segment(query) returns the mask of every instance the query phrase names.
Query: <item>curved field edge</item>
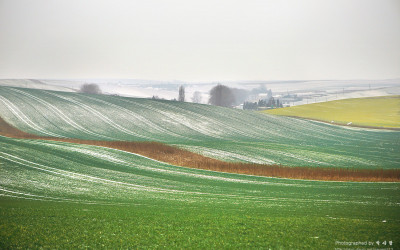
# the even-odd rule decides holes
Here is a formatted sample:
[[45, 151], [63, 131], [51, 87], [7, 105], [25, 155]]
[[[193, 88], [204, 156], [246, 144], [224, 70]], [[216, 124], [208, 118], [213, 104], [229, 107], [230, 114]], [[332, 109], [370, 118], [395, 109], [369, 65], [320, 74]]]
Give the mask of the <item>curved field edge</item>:
[[394, 241], [394, 248], [398, 247], [400, 227], [398, 215], [400, 206], [399, 183], [328, 182], [271, 178], [214, 172], [174, 166], [123, 151], [100, 147], [45, 140], [8, 138], [0, 136], [0, 143], [0, 229], [0, 248], [219, 248], [237, 248], [310, 249], [333, 248], [336, 241]]
[[[357, 129], [358, 128], [376, 130], [381, 130], [396, 131], [400, 131], [400, 128], [392, 127], [383, 127], [373, 126], [359, 125], [351, 123], [351, 124], [344, 122], [339, 122], [333, 123], [326, 120], [322, 120], [313, 118], [304, 117], [300, 116], [288, 115], [281, 115], [283, 116], [298, 119], [313, 121], [322, 123], [333, 126], [340, 126], [344, 127]], [[274, 115], [280, 115], [278, 114], [271, 114]]]
[[0, 135], [16, 138], [25, 139], [34, 139], [58, 141], [111, 148], [141, 155], [163, 162], [179, 166], [209, 170], [222, 172], [254, 175], [272, 177], [296, 179], [321, 180], [328, 181], [350, 181], [373, 182], [400, 182], [400, 169], [383, 169], [379, 170], [361, 169], [327, 168], [303, 167], [290, 167], [277, 165], [255, 164], [222, 161], [191, 152], [183, 149], [156, 142], [138, 142], [116, 141], [100, 141], [90, 140], [68, 139], [49, 137], [43, 137], [27, 133], [17, 129], [6, 122], [0, 116]]
[[169, 101], [158, 101], [146, 99], [72, 93], [5, 87], [0, 87], [0, 113], [5, 120], [17, 128], [35, 135], [88, 140], [115, 141], [156, 141], [171, 145], [224, 161], [264, 164], [279, 164], [284, 166], [353, 168], [368, 169], [398, 169], [400, 165], [400, 133], [392, 131], [351, 130], [314, 122], [213, 106]]
[[262, 113], [298, 118], [303, 118], [338, 125], [343, 125], [355, 127], [381, 129], [400, 130], [400, 96], [384, 96], [382, 97], [355, 98], [302, 105], [264, 111]]
[[[303, 180], [295, 180], [236, 174], [181, 167], [168, 164], [136, 154], [109, 148], [63, 142], [39, 140], [16, 139], [0, 136], [0, 145], [2, 149], [0, 153], [2, 174], [0, 178], [2, 186], [1, 192], [20, 197], [26, 197], [49, 200], [64, 198], [80, 201], [85, 200], [103, 203], [108, 201], [126, 203], [135, 200], [151, 200], [157, 197], [170, 199], [187, 198], [194, 201], [207, 201], [220, 203], [256, 200], [261, 200], [277, 197], [309, 201], [309, 199], [322, 202], [327, 199], [334, 203], [336, 198], [332, 196], [332, 192], [340, 196], [339, 203], [344, 199], [350, 202], [358, 202], [366, 199], [374, 204], [379, 201], [365, 194], [378, 192], [382, 186], [389, 189], [380, 192], [391, 194], [395, 194], [399, 184], [395, 183], [326, 182]], [[340, 189], [345, 189], [353, 187], [354, 195], [341, 197]], [[385, 200], [386, 204], [396, 206], [396, 200], [391, 201], [387, 196], [380, 198]], [[326, 190], [320, 193], [315, 190]]]

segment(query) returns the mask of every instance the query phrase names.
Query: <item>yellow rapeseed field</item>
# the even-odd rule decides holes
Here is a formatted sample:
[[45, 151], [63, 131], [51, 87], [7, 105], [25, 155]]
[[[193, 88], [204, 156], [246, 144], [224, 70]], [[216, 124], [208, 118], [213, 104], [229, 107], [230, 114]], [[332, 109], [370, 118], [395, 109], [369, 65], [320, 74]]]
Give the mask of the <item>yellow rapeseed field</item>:
[[291, 116], [312, 119], [338, 124], [350, 124], [356, 126], [385, 127], [383, 128], [400, 128], [400, 96], [395, 96], [374, 97], [366, 98], [358, 98], [339, 100], [320, 103], [310, 104], [278, 109], [263, 111], [270, 114], [287, 116]]

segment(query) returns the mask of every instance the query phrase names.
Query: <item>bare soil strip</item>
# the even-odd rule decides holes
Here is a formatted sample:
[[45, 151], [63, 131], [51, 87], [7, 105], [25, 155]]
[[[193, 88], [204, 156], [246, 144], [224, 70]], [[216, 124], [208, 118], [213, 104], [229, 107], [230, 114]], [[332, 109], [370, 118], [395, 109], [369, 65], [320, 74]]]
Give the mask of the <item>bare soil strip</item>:
[[276, 165], [241, 163], [226, 162], [218, 160], [175, 147], [157, 142], [142, 142], [120, 141], [105, 141], [70, 139], [38, 136], [24, 132], [10, 125], [0, 117], [0, 135], [21, 139], [35, 139], [65, 142], [98, 146], [117, 149], [145, 156], [160, 161], [179, 166], [223, 172], [285, 178], [313, 180], [336, 181], [378, 182], [400, 182], [400, 169], [377, 169], [373, 170], [365, 169], [322, 168], [310, 167], [291, 167]]

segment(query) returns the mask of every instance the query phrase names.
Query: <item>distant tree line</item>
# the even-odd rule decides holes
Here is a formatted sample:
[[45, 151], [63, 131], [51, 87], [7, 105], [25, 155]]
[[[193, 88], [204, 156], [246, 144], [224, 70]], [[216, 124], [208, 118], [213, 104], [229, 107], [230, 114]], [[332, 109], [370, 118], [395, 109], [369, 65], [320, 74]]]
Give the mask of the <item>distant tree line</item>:
[[[239, 104], [243, 103], [243, 109], [254, 110], [262, 108], [275, 108], [282, 107], [282, 104], [279, 99], [274, 99], [272, 95], [272, 91], [267, 89], [263, 84], [259, 88], [255, 88], [250, 91], [243, 89], [234, 88], [230, 88], [222, 84], [218, 84], [210, 90], [208, 103], [212, 105], [226, 107], [232, 107]], [[250, 95], [255, 96], [261, 93], [267, 93], [267, 97], [265, 99], [261, 99], [257, 102], [250, 102], [246, 101]], [[178, 91], [178, 99], [172, 99], [175, 101], [185, 102], [185, 87], [181, 85]], [[195, 91], [192, 98], [192, 102], [197, 103], [201, 103], [202, 96], [199, 91]], [[161, 99], [157, 96], [153, 96], [152, 100], [153, 99]]]
[[243, 105], [243, 109], [248, 110], [256, 110], [262, 108], [279, 108], [283, 107], [283, 105], [278, 98], [276, 101], [273, 97], [268, 100], [263, 100], [265, 99], [260, 100], [257, 102], [244, 102]]

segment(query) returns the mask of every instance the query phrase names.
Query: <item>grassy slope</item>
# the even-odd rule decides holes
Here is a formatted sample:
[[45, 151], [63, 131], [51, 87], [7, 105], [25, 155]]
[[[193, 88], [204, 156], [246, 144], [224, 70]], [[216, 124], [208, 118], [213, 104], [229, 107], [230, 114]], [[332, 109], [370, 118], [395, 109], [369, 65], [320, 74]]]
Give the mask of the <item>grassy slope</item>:
[[158, 141], [171, 144], [222, 160], [261, 163], [275, 163], [291, 166], [315, 166], [355, 168], [398, 168], [400, 164], [400, 132], [353, 130], [307, 121], [283, 117], [272, 116], [238, 110], [186, 103], [106, 96], [88, 95], [4, 87], [0, 87], [0, 114], [9, 123], [25, 131], [39, 135], [101, 140], [125, 140]]
[[385, 97], [360, 98], [332, 101], [298, 106], [279, 109], [264, 111], [267, 113], [277, 115], [292, 116], [315, 119], [329, 122], [333, 121], [338, 124], [346, 124], [350, 122], [354, 125], [359, 126], [364, 126], [390, 128], [400, 128], [400, 96], [387, 96]]
[[117, 248], [138, 247], [245, 248], [334, 248], [336, 241], [360, 241], [393, 240], [398, 248], [400, 231], [399, 183], [357, 183], [301, 181], [229, 174], [177, 167], [121, 151], [91, 146], [49, 141], [13, 139], [0, 136], [0, 185], [0, 248], [29, 248], [48, 247], [52, 248], [99, 247]]
[[[398, 183], [357, 183], [301, 181], [229, 174], [177, 167], [121, 151], [91, 146], [49, 141], [12, 139], [0, 136], [0, 248], [105, 248], [264, 248], [309, 249], [338, 247], [334, 241], [393, 241], [398, 248], [400, 231], [399, 208], [400, 200]], [[336, 163], [345, 162], [361, 163], [379, 161], [393, 167], [398, 166], [398, 132], [384, 132], [354, 131], [287, 118], [280, 118], [206, 106], [102, 96], [94, 96], [89, 101], [85, 95], [55, 93], [72, 100], [56, 98], [50, 92], [22, 90], [30, 96], [9, 87], [0, 90], [0, 114], [16, 126], [37, 134], [53, 133], [68, 137], [91, 139], [117, 138], [135, 140], [140, 135], [147, 135], [142, 140], [158, 140], [205, 152], [224, 159], [243, 160], [243, 156], [264, 160], [272, 155], [292, 154], [296, 157], [301, 156], [316, 160], [319, 154]], [[83, 109], [76, 109], [77, 100], [85, 105]], [[176, 120], [177, 111], [184, 114]], [[104, 105], [104, 101], [118, 106]], [[193, 127], [192, 123], [204, 126]], [[211, 119], [201, 120], [207, 115]], [[118, 121], [119, 127], [111, 122]], [[294, 123], [297, 129], [291, 129]]]
[[[324, 211], [325, 207], [319, 209], [311, 208], [312, 214], [307, 214], [305, 209], [296, 209], [294, 204], [290, 207], [257, 209], [232, 207], [217, 208], [205, 205], [182, 205], [170, 203], [155, 205], [110, 206], [104, 205], [88, 205], [64, 203], [6, 200], [2, 199], [0, 209], [1, 228], [0, 235], [0, 248], [59, 248], [63, 249], [78, 248], [89, 248], [130, 249], [134, 248], [205, 249], [334, 249], [336, 241], [357, 242], [394, 241], [393, 249], [399, 249], [399, 222], [392, 211], [385, 209], [380, 215], [370, 216], [372, 210], [378, 208], [370, 208], [366, 211], [355, 211], [361, 207], [330, 207]], [[378, 248], [375, 242], [373, 247]]]

